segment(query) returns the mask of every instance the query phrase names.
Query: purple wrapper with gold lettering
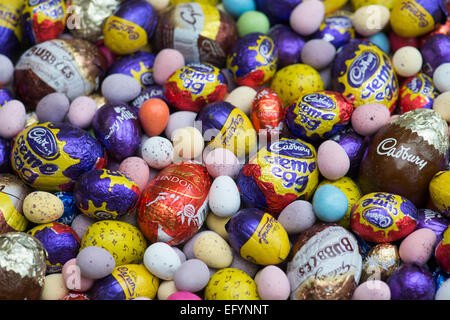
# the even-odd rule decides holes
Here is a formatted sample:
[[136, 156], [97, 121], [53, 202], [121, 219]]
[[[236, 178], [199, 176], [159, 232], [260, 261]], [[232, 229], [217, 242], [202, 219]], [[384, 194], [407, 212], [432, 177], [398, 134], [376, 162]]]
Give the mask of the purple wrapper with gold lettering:
[[450, 62], [450, 36], [442, 34], [437, 34], [426, 40], [426, 41], [420, 51], [422, 55], [423, 60], [423, 64], [422, 69], [428, 76], [433, 77], [434, 72], [441, 64]]
[[164, 97], [164, 90], [162, 86], [158, 85], [152, 85], [142, 90], [140, 94], [130, 103], [131, 106], [139, 109], [145, 101], [149, 99], [156, 98], [163, 100], [167, 103], [167, 102]]
[[127, 300], [123, 289], [121, 285], [115, 278], [112, 273], [104, 278], [96, 280], [93, 286], [90, 291], [92, 292], [91, 297], [92, 300]]
[[435, 287], [432, 275], [427, 269], [427, 268], [413, 264], [403, 264], [392, 273], [387, 282], [391, 292], [391, 300], [433, 300], [435, 291]]
[[304, 38], [293, 31], [289, 26], [282, 24], [278, 24], [269, 29], [268, 36], [273, 40], [278, 51], [278, 69], [282, 68], [289, 65], [299, 63], [301, 58], [301, 52], [306, 42]]
[[137, 52], [127, 56], [122, 57], [118, 59], [108, 68], [107, 75], [118, 73], [124, 74], [133, 77], [138, 80], [142, 87], [148, 87], [155, 84], [153, 77], [153, 66], [155, 58], [155, 54], [144, 52]]
[[426, 228], [431, 229], [435, 233], [437, 238], [437, 242], [439, 242], [444, 232], [450, 224], [450, 220], [449, 220], [443, 216], [438, 212], [428, 209], [418, 209], [417, 229]]

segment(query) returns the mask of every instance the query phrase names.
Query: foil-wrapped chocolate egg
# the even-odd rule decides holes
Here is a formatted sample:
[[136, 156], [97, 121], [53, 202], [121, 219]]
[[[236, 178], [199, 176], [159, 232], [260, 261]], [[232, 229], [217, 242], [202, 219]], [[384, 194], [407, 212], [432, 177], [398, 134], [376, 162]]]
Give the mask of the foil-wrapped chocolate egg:
[[314, 225], [299, 235], [292, 249], [286, 271], [290, 283], [291, 293], [290, 298], [293, 300], [350, 300], [360, 279], [362, 264], [362, 260], [355, 237], [343, 227], [332, 224], [324, 223], [319, 223]]
[[354, 103], [355, 108], [368, 103], [377, 103], [384, 104], [392, 113], [395, 109], [399, 91], [399, 87], [396, 74], [394, 71], [390, 57], [374, 44], [370, 42], [366, 42], [358, 40], [354, 40], [346, 45], [338, 52], [334, 61], [332, 75], [332, 84], [333, 90], [341, 93]]
[[448, 226], [446, 230], [444, 232], [442, 236], [442, 238], [436, 247], [434, 252], [435, 258], [437, 263], [444, 272], [450, 273], [450, 226]]
[[213, 6], [208, 4], [189, 2], [187, 3], [182, 3], [171, 6], [161, 13], [158, 22], [154, 39], [154, 48], [158, 52], [165, 48], [172, 48], [177, 50], [182, 53], [185, 59], [186, 63], [209, 63], [221, 68], [225, 65], [227, 55], [231, 48], [238, 38], [236, 23], [232, 17]]
[[255, 130], [260, 135], [266, 136], [268, 140], [279, 137], [283, 129], [284, 119], [284, 110], [282, 102], [277, 93], [273, 89], [265, 88], [258, 91], [252, 103], [251, 114], [251, 120]]
[[426, 267], [413, 264], [403, 264], [394, 271], [388, 279], [387, 282], [391, 292], [391, 300], [433, 300], [435, 292], [435, 287], [432, 275]]
[[241, 86], [248, 86], [255, 89], [263, 85], [271, 80], [277, 71], [278, 52], [274, 42], [269, 36], [259, 33], [251, 33], [241, 38], [235, 43], [227, 57], [227, 68], [231, 71], [235, 83]]
[[352, 231], [365, 240], [377, 243], [382, 243], [395, 241], [403, 238], [415, 230], [417, 223], [417, 209], [411, 201], [399, 195], [383, 192], [375, 192], [367, 194], [362, 197], [354, 204], [351, 214], [351, 227]]
[[435, 71], [441, 64], [450, 62], [450, 36], [443, 34], [436, 34], [426, 40], [420, 50], [423, 60], [422, 70], [426, 74], [431, 77], [433, 77]]
[[137, 208], [137, 219], [139, 227], [147, 238], [153, 243], [158, 241], [173, 245], [180, 244], [192, 237], [201, 227], [205, 221], [209, 190], [211, 185], [211, 179], [205, 167], [198, 164], [184, 163], [172, 164], [165, 168], [150, 182], [142, 193]]
[[224, 75], [220, 69], [211, 64], [205, 63], [190, 63], [180, 68], [171, 75], [164, 84], [164, 98], [172, 106], [178, 110], [198, 112], [206, 105], [215, 102], [223, 100], [227, 92], [227, 81]]
[[377, 280], [386, 281], [392, 273], [400, 264], [400, 258], [397, 246], [393, 244], [389, 243], [380, 243], [371, 248], [369, 252], [365, 257], [363, 261], [362, 272], [360, 281], [361, 283], [370, 280]]
[[0, 88], [0, 108], [6, 104], [8, 102], [14, 99], [12, 98], [14, 97], [12, 93], [9, 89], [5, 88]]
[[64, 206], [64, 211], [62, 216], [54, 222], [62, 223], [67, 225], [71, 225], [74, 219], [78, 213], [78, 211], [75, 205], [75, 198], [73, 192], [58, 192], [54, 193], [54, 195], [61, 200]]
[[380, 129], [373, 137], [361, 162], [358, 180], [363, 193], [376, 192], [380, 191], [394, 193], [402, 196], [413, 202], [418, 207], [422, 207], [427, 200], [429, 184], [434, 175], [445, 168], [447, 160], [449, 143], [448, 138], [448, 125], [436, 111], [422, 108], [410, 111], [398, 117]]
[[10, 162], [11, 144], [9, 139], [5, 139], [0, 137], [0, 173], [6, 173], [10, 172]]
[[77, 208], [83, 213], [92, 218], [103, 220], [114, 220], [130, 213], [135, 207], [139, 198], [139, 189], [138, 185], [125, 175], [118, 171], [113, 171], [105, 169], [94, 169], [82, 175], [76, 183], [74, 189], [75, 203]]
[[443, 216], [438, 212], [428, 209], [418, 209], [417, 229], [423, 228], [427, 228], [432, 230], [435, 234], [437, 239], [441, 239], [444, 232], [450, 224], [450, 220]]
[[159, 285], [159, 279], [147, 270], [145, 266], [141, 264], [127, 264], [118, 266], [113, 270], [111, 274], [103, 278], [96, 280], [90, 291], [91, 300], [129, 300], [141, 297], [145, 297], [151, 299], [155, 298]]
[[405, 80], [401, 86], [399, 92], [399, 109], [401, 114], [419, 108], [423, 108], [432, 109], [434, 101], [437, 97], [439, 93], [433, 84], [433, 80], [428, 76], [424, 73], [419, 73]]
[[0, 300], [38, 300], [40, 299], [46, 273], [46, 250], [40, 241], [34, 237], [23, 232], [10, 232], [0, 235], [0, 281], [1, 285], [0, 296]]
[[114, 53], [118, 55], [127, 55], [138, 51], [148, 45], [155, 31], [158, 19], [157, 12], [150, 3], [144, 0], [129, 0], [122, 3], [114, 13], [108, 17], [104, 24], [103, 30], [104, 42], [105, 46], [109, 48]]
[[372, 4], [378, 5], [382, 5], [386, 7], [390, 10], [391, 10], [396, 1], [397, 0], [350, 0], [352, 7], [355, 11], [361, 7], [369, 5], [374, 5]]
[[97, 110], [92, 121], [92, 125], [96, 138], [101, 142], [109, 156], [118, 161], [120, 161], [135, 154], [140, 145], [142, 132], [138, 118], [138, 109], [132, 107], [125, 103], [110, 103], [103, 106]]
[[280, 69], [286, 66], [293, 64], [299, 63], [301, 59], [301, 52], [306, 42], [304, 38], [295, 32], [288, 26], [284, 24], [277, 24], [272, 27], [268, 32], [268, 36], [272, 39], [277, 49], [278, 55], [278, 59], [277, 68]]
[[288, 205], [296, 199], [304, 199], [309, 200], [318, 184], [319, 177], [319, 173], [316, 160], [317, 154], [314, 146], [299, 139], [294, 139], [282, 138], [261, 147], [258, 151], [240, 171], [237, 178], [237, 183], [241, 196], [242, 201], [249, 207], [257, 208], [270, 213], [276, 216]]
[[5, 55], [12, 59], [16, 56], [20, 49], [23, 36], [22, 33], [21, 16], [21, 12], [24, 4], [24, 0], [1, 0], [0, 5], [2, 9], [3, 16], [8, 18], [3, 19], [0, 28], [0, 53]]
[[286, 23], [289, 22], [289, 18], [291, 13], [297, 5], [303, 1], [301, 0], [280, 0], [276, 1], [262, 0], [256, 0], [255, 2], [258, 10], [266, 14], [272, 21], [277, 22], [282, 22]]
[[449, 279], [450, 279], [450, 274], [442, 270], [439, 266], [435, 266], [432, 270], [433, 282], [434, 280], [435, 287], [435, 291], [438, 291], [442, 284]]
[[290, 245], [288, 235], [286, 231], [280, 223], [270, 214], [255, 208], [247, 208], [239, 211], [232, 216], [225, 226], [231, 246], [245, 259], [253, 263], [261, 265], [275, 265], [283, 262], [288, 256], [290, 249]]
[[198, 114], [196, 120], [201, 123], [202, 134], [209, 148], [213, 149], [220, 148], [224, 148], [233, 152], [238, 158], [250, 154], [257, 147], [257, 141], [256, 132], [250, 120], [244, 112], [238, 108], [227, 102], [222, 101], [210, 104], [203, 108]]
[[132, 101], [130, 103], [131, 106], [140, 109], [140, 108], [145, 101], [153, 98], [157, 98], [163, 100], [167, 103], [167, 102], [164, 97], [164, 90], [162, 86], [158, 85], [153, 85], [148, 87], [147, 87], [141, 91], [141, 93]]
[[12, 168], [19, 177], [28, 185], [35, 189], [43, 191], [68, 191], [72, 190], [75, 181], [84, 173], [96, 167], [103, 167], [105, 161], [103, 148], [99, 142], [91, 136], [88, 132], [66, 123], [55, 124], [48, 122], [43, 123], [39, 122], [28, 127], [19, 133], [14, 140], [11, 157]]
[[59, 39], [55, 39], [40, 43], [30, 48], [24, 52], [15, 66], [14, 79], [14, 85], [15, 91], [28, 109], [34, 110], [38, 102], [44, 97], [51, 93], [58, 92], [64, 93], [71, 100], [83, 95], [88, 95], [98, 88], [100, 79], [103, 75], [105, 65], [105, 61], [98, 49], [95, 45], [85, 40], [79, 39], [71, 39], [67, 40]]
[[126, 56], [121, 57], [114, 61], [107, 71], [107, 75], [118, 73], [124, 74], [133, 77], [138, 80], [142, 87], [145, 88], [151, 86], [155, 84], [153, 77], [153, 66], [155, 58], [155, 54], [140, 51], [133, 54]]
[[24, 198], [31, 192], [26, 185], [16, 176], [9, 173], [0, 174], [0, 234], [1, 234], [13, 231], [25, 231], [29, 222], [23, 214], [22, 206]]
[[350, 102], [339, 93], [325, 90], [312, 93], [308, 93], [300, 96], [295, 103], [289, 106], [286, 110], [286, 125], [295, 136], [307, 141], [318, 142], [325, 140], [340, 131], [344, 129], [349, 122], [354, 109], [354, 105]]
[[436, 173], [430, 182], [429, 187], [429, 191], [431, 199], [433, 203], [437, 208], [440, 212], [448, 218], [450, 218], [450, 171], [440, 171]]
[[67, 261], [76, 257], [80, 248], [80, 240], [76, 232], [69, 226], [61, 223], [51, 222], [52, 223], [41, 224], [36, 226], [28, 231], [27, 233], [39, 240], [43, 245], [47, 253], [47, 258], [46, 263], [47, 267], [46, 274], [61, 272], [63, 266]]
[[315, 33], [311, 35], [311, 39], [322, 39], [327, 41], [334, 45], [336, 49], [338, 49], [348, 43], [355, 38], [355, 31], [351, 19], [345, 16], [333, 16], [329, 17], [326, 17], [323, 22]]

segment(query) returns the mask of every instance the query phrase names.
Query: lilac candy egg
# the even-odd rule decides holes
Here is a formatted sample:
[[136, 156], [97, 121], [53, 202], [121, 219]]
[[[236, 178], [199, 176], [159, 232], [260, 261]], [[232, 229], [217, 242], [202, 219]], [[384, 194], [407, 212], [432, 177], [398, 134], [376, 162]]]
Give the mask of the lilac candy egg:
[[436, 235], [437, 239], [436, 244], [441, 240], [442, 235], [449, 225], [450, 221], [443, 216], [439, 213], [429, 209], [419, 209], [418, 212], [417, 229], [423, 228], [427, 228], [433, 230]]
[[318, 30], [310, 37], [313, 39], [322, 39], [327, 41], [334, 45], [336, 49], [337, 49], [348, 43], [355, 38], [355, 31], [351, 19], [347, 17], [343, 16], [333, 16], [325, 18], [323, 22], [320, 26]]
[[302, 49], [306, 41], [303, 37], [294, 32], [289, 26], [282, 24], [277, 24], [271, 28], [268, 32], [268, 36], [273, 40], [278, 51], [278, 69], [282, 68], [289, 65], [299, 63]]
[[391, 291], [391, 300], [433, 300], [435, 291], [435, 286], [432, 275], [426, 268], [413, 264], [403, 264], [393, 272], [387, 281], [387, 283]]
[[155, 54], [140, 51], [130, 55], [124, 56], [116, 60], [108, 69], [107, 74], [108, 75], [119, 73], [134, 77], [137, 81], [138, 80], [142, 87], [147, 87], [151, 86], [155, 84], [153, 77], [153, 67], [155, 58]]
[[103, 145], [110, 156], [118, 161], [120, 161], [130, 156], [134, 155], [138, 148], [140, 143], [142, 134], [140, 124], [138, 118], [138, 113], [137, 109], [124, 103], [117, 104], [107, 104], [98, 109], [94, 116], [92, 124], [96, 137]]
[[6, 173], [10, 171], [10, 141], [6, 139], [0, 137], [0, 173]]
[[162, 86], [158, 85], [152, 85], [148, 87], [147, 87], [141, 91], [141, 92], [131, 103], [130, 101], [130, 105], [139, 109], [145, 101], [153, 98], [157, 98], [163, 100], [167, 103], [167, 102], [164, 97], [164, 90]]
[[423, 65], [422, 69], [428, 76], [432, 77], [437, 67], [444, 63], [450, 62], [450, 36], [443, 34], [435, 34], [425, 42], [421, 50], [423, 61]]

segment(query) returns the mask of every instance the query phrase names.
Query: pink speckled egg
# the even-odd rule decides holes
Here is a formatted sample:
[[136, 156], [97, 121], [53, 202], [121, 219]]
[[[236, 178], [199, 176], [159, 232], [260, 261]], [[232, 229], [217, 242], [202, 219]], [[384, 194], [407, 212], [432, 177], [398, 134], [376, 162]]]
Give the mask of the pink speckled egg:
[[385, 105], [377, 103], [367, 103], [356, 108], [352, 114], [351, 121], [353, 129], [359, 134], [363, 136], [367, 136], [371, 135], [375, 133], [382, 127], [387, 124], [390, 120], [390, 111]]
[[290, 284], [286, 274], [278, 266], [270, 265], [265, 267], [260, 271], [256, 281], [258, 292], [262, 300], [287, 300], [289, 296], [290, 292]]
[[325, 7], [322, 1], [316, 0], [311, 0], [307, 1], [304, 1], [297, 5], [291, 13], [290, 16], [289, 23], [291, 27], [294, 31], [300, 35], [305, 36], [310, 35], [319, 29], [325, 14]]
[[7, 139], [13, 138], [15, 136], [24, 128], [26, 119], [26, 112], [25, 107], [21, 101], [17, 100], [11, 100], [4, 105], [0, 110], [0, 137]]
[[170, 295], [167, 299], [168, 300], [202, 300], [200, 297], [193, 293], [185, 291], [179, 291]]
[[80, 128], [86, 128], [90, 126], [96, 111], [97, 111], [98, 107], [97, 103], [89, 97], [85, 96], [81, 96], [72, 101], [69, 107], [69, 110], [67, 116], [67, 120], [73, 125]]
[[405, 263], [415, 263], [419, 265], [424, 265], [431, 257], [433, 253], [434, 246], [436, 242], [437, 238], [435, 233], [433, 230], [426, 228], [421, 228], [411, 233], [405, 238], [402, 241], [399, 248], [399, 253], [401, 260]]
[[72, 258], [66, 262], [63, 266], [62, 271], [62, 275], [67, 289], [77, 292], [84, 292], [90, 289], [94, 283], [94, 279], [88, 278], [81, 275], [81, 271], [79, 267], [76, 263], [76, 258]]
[[71, 224], [71, 228], [73, 229], [81, 240], [88, 227], [97, 221], [97, 220], [88, 216], [84, 214], [78, 214], [74, 219]]
[[331, 180], [336, 180], [346, 175], [350, 167], [350, 161], [348, 156], [346, 152], [343, 147], [336, 142], [331, 140], [324, 141], [319, 147], [317, 154], [317, 162], [318, 168], [320, 172], [326, 179]]
[[127, 158], [122, 161], [119, 167], [119, 171], [120, 171], [126, 175], [138, 184], [140, 190], [144, 189], [148, 182], [150, 174], [150, 170], [148, 165], [145, 160], [139, 157], [132, 156]]
[[234, 178], [238, 175], [241, 166], [238, 159], [233, 152], [224, 148], [218, 148], [208, 152], [204, 152], [204, 161], [209, 174], [214, 178], [222, 175], [227, 176]]
[[165, 48], [158, 53], [155, 58], [153, 68], [153, 76], [156, 83], [163, 86], [167, 79], [177, 70], [185, 65], [185, 61], [184, 57], [178, 50], [169, 48]]
[[355, 290], [353, 295], [352, 300], [390, 300], [391, 294], [389, 286], [384, 282], [380, 280], [369, 280], [364, 282], [358, 286]]

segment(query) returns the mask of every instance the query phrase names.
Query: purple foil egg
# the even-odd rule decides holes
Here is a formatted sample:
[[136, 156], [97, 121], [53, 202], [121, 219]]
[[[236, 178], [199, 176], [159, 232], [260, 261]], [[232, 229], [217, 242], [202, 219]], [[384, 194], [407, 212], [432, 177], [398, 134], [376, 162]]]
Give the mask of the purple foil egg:
[[422, 69], [428, 76], [432, 77], [437, 67], [444, 63], [450, 62], [450, 36], [443, 34], [435, 34], [430, 38], [426, 41], [421, 49], [421, 53], [423, 58], [423, 65]]
[[393, 272], [387, 281], [387, 283], [391, 291], [391, 300], [433, 300], [435, 291], [435, 286], [432, 274], [424, 267], [413, 264], [403, 264]]
[[6, 173], [10, 171], [10, 141], [2, 138], [0, 136], [0, 173]]
[[164, 97], [164, 90], [162, 86], [158, 85], [152, 85], [142, 90], [138, 97], [135, 98], [130, 104], [130, 105], [139, 109], [145, 101], [154, 98], [158, 98], [165, 101], [167, 104], [167, 102]]
[[348, 43], [355, 38], [355, 31], [351, 19], [347, 17], [343, 16], [334, 16], [332, 17], [327, 17], [316, 32], [310, 37], [313, 39], [322, 39], [327, 41], [334, 45], [337, 50], [344, 45]]
[[5, 88], [0, 88], [0, 108], [3, 106], [8, 102], [12, 100], [13, 100], [13, 95], [9, 89]]
[[450, 224], [450, 220], [449, 220], [443, 216], [438, 212], [428, 209], [418, 209], [418, 218], [417, 229], [426, 228], [431, 229], [436, 235], [437, 239], [436, 244], [440, 242], [442, 235], [449, 225]]
[[92, 124], [96, 138], [103, 144], [108, 154], [117, 161], [120, 161], [130, 156], [134, 155], [140, 145], [142, 132], [138, 118], [138, 109], [123, 103], [117, 104], [107, 104], [98, 109], [94, 116]]
[[127, 75], [133, 77], [140, 82], [142, 87], [147, 87], [151, 86], [155, 84], [153, 77], [153, 67], [155, 58], [155, 54], [144, 52], [136, 52], [136, 53], [126, 56], [120, 58], [113, 62], [113, 64], [108, 68], [107, 75], [118, 73]]
[[126, 300], [126, 296], [123, 289], [121, 285], [114, 276], [111, 274], [95, 281], [93, 286], [90, 291], [92, 300]]
[[282, 24], [278, 24], [269, 29], [268, 36], [273, 40], [278, 51], [278, 69], [282, 68], [289, 65], [299, 63], [302, 49], [306, 42], [304, 38], [293, 31], [289, 26]]
[[256, 0], [255, 2], [258, 10], [266, 14], [268, 17], [272, 25], [276, 22], [288, 22], [290, 17], [291, 13], [297, 5], [304, 1], [302, 0]]

